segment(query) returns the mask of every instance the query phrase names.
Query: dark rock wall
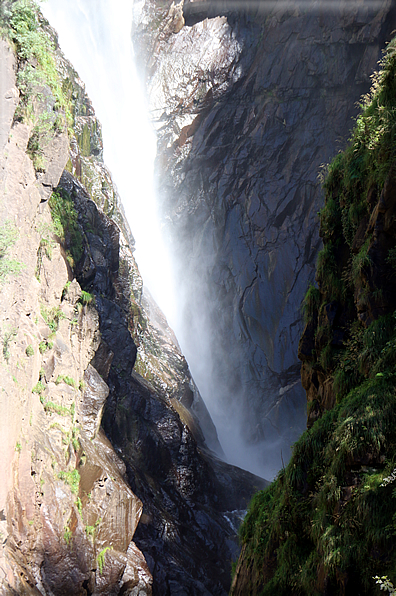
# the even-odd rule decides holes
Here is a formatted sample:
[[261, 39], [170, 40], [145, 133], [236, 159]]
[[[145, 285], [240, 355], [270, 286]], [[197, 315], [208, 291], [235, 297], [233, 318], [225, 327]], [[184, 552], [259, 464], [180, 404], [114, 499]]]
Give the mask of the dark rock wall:
[[[0, 39], [0, 241], [0, 332], [2, 351], [0, 442], [2, 481], [0, 488], [0, 592], [6, 596], [18, 594], [68, 596], [107, 595], [225, 595], [229, 589], [231, 562], [238, 556], [237, 528], [252, 493], [267, 482], [216, 459], [208, 449], [195, 412], [202, 412], [211, 426], [214, 445], [217, 437], [173, 333], [157, 306], [145, 292], [133, 254], [133, 238], [110, 174], [102, 160], [101, 128], [80, 78], [58, 48], [56, 35], [31, 1], [9, 1], [0, 11], [1, 32], [15, 43]], [[20, 23], [24, 35], [17, 36]], [[139, 535], [134, 534], [140, 519]]]
[[158, 137], [157, 177], [164, 224], [177, 270], [182, 318], [180, 339], [196, 380], [208, 404], [226, 452], [235, 461], [245, 460], [238, 434], [244, 443], [273, 446], [262, 451], [255, 469], [271, 471], [280, 466], [280, 447], [287, 459], [289, 446], [305, 426], [305, 397], [300, 383], [297, 347], [302, 328], [300, 306], [308, 280], [313, 279], [315, 259], [320, 245], [317, 214], [323, 200], [318, 175], [321, 164], [327, 163], [347, 140], [357, 99], [368, 89], [370, 77], [395, 21], [392, 1], [375, 4], [338, 3], [333, 11], [326, 2], [277, 7], [272, 3], [250, 3], [250, 12], [235, 11], [235, 3], [225, 3], [193, 13], [187, 3], [184, 20], [181, 7], [147, 0], [142, 13], [136, 17], [134, 40], [147, 83], [147, 92]]
[[[151, 334], [151, 348], [156, 347], [156, 357], [176, 379], [178, 390], [171, 392], [172, 384], [164, 390], [164, 380], [161, 388], [155, 376], [158, 372], [153, 365], [151, 376], [140, 376], [135, 367], [137, 351], [144, 355], [141, 342], [137, 349], [133, 337], [139, 338], [131, 318], [130, 289], [127, 280], [134, 267], [132, 252], [124, 251], [124, 266], [120, 268], [120, 233], [118, 227], [96, 206], [80, 183], [69, 172], [64, 172], [59, 185], [73, 197], [85, 235], [84, 253], [75, 270], [76, 276], [83, 288], [94, 294], [101, 335], [101, 343], [91, 363], [105, 380], [109, 389], [102, 425], [116, 451], [125, 462], [128, 482], [134, 493], [143, 501], [144, 513], [135, 541], [145, 556], [153, 577], [153, 595], [177, 594], [181, 589], [192, 596], [226, 594], [230, 585], [230, 562], [238, 557], [236, 530], [252, 493], [266, 483], [250, 474], [221, 462], [208, 452], [199, 425], [186, 405], [185, 377], [189, 369], [172, 368], [169, 363], [178, 356], [177, 348], [160, 337], [156, 346], [154, 331], [144, 309], [139, 314], [146, 327], [146, 335]], [[150, 348], [150, 336], [144, 345], [145, 350]]]
[[320, 231], [323, 247], [318, 256], [316, 272], [317, 286], [310, 286], [304, 298], [305, 328], [300, 342], [299, 356], [302, 361], [302, 379], [308, 402], [308, 428], [295, 444], [291, 460], [268, 489], [255, 495], [241, 529], [242, 549], [231, 592], [234, 596], [288, 594], [361, 596], [378, 594], [378, 576], [387, 576], [394, 583], [395, 555], [394, 540], [395, 512], [394, 487], [396, 459], [395, 436], [396, 291], [396, 237], [395, 130], [396, 67], [395, 38], [389, 44], [371, 90], [362, 101], [361, 110], [346, 150], [336, 156], [329, 166], [324, 186], [326, 193], [325, 204], [320, 213]]

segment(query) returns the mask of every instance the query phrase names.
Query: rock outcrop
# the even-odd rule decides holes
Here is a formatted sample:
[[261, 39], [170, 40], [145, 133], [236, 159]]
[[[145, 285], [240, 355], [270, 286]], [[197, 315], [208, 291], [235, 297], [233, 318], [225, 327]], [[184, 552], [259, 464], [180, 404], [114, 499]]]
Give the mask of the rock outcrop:
[[[84, 303], [84, 295], [66, 258], [64, 247], [55, 234], [48, 199], [69, 158], [69, 142], [65, 132], [47, 130], [45, 152], [47, 160], [37, 173], [28, 152], [33, 126], [31, 122], [13, 120], [19, 97], [15, 74], [18, 67], [8, 41], [0, 40], [2, 72], [1, 107], [2, 118], [1, 187], [1, 334], [2, 339], [1, 448], [2, 474], [1, 497], [1, 594], [89, 594], [132, 593], [151, 594], [152, 577], [142, 554], [131, 540], [142, 511], [142, 504], [125, 481], [125, 467], [100, 428], [102, 408], [109, 391], [105, 382], [90, 364], [100, 343], [99, 318], [95, 306]], [[36, 118], [41, 113], [42, 105], [36, 104]]]
[[265, 485], [265, 481], [222, 462], [209, 451], [195, 412], [205, 417], [216, 445], [216, 432], [194, 384], [186, 362], [162, 313], [146, 293], [133, 255], [133, 239], [110, 174], [103, 163], [100, 125], [78, 75], [60, 52], [54, 32], [31, 1], [2, 4], [1, 74], [0, 169], [0, 327], [2, 343], [1, 435], [2, 483], [0, 490], [0, 590], [3, 595], [146, 595], [157, 594], [225, 595], [229, 589], [231, 561], [238, 555], [236, 529], [253, 491]]
[[178, 263], [178, 281], [184, 301], [181, 307], [189, 334], [180, 339], [198, 385], [209, 404], [226, 453], [235, 460], [238, 456], [226, 439], [231, 435], [234, 446], [239, 433], [244, 444], [261, 444], [260, 470], [280, 468], [281, 445], [286, 460], [288, 447], [305, 427], [304, 394], [301, 385], [297, 349], [303, 326], [300, 305], [308, 280], [313, 280], [315, 260], [320, 246], [317, 214], [323, 199], [317, 172], [346, 141], [358, 98], [369, 88], [370, 75], [395, 24], [394, 3], [317, 2], [297, 3], [247, 2], [245, 11], [238, 2], [184, 2], [182, 23], [181, 5], [147, 0], [136, 18], [134, 37], [138, 56], [147, 81], [147, 93], [158, 138], [157, 168], [164, 224], [174, 260]]
[[371, 92], [361, 100], [361, 112], [346, 150], [338, 155], [329, 166], [325, 182], [326, 200], [320, 215], [323, 247], [318, 256], [315, 286], [309, 288], [304, 300], [306, 326], [300, 342], [303, 384], [307, 392], [309, 428], [295, 445], [291, 461], [269, 488], [255, 496], [241, 531], [243, 546], [231, 592], [235, 596], [285, 594], [364, 596], [379, 594], [378, 577], [387, 576], [394, 583], [395, 556], [394, 539], [396, 512], [394, 497], [396, 426], [395, 410], [396, 316], [396, 259], [396, 199], [394, 133], [396, 129], [395, 108], [396, 43], [392, 40], [382, 61], [380, 73], [374, 77]]

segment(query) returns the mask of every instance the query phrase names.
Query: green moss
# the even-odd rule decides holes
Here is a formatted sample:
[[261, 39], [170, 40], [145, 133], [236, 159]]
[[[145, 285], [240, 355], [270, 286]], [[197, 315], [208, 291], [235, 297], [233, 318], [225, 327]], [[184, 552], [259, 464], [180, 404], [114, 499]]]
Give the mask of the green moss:
[[87, 124], [84, 124], [83, 129], [80, 135], [78, 135], [78, 144], [80, 148], [81, 152], [81, 154], [85, 157], [89, 157], [91, 153], [91, 136], [89, 128]]
[[80, 476], [79, 471], [75, 469], [67, 472], [63, 471], [59, 472], [58, 478], [64, 481], [70, 488], [72, 493], [77, 496], [79, 490]]
[[112, 550], [113, 547], [109, 546], [111, 547], [106, 547], [100, 551], [98, 555], [97, 556], [97, 564], [99, 571], [99, 572], [102, 576], [104, 570], [105, 564], [105, 557], [106, 553], [108, 550]]
[[[396, 490], [383, 480], [396, 468], [396, 313], [379, 317], [366, 328], [370, 318], [361, 316], [362, 308], [370, 308], [384, 298], [387, 287], [374, 286], [371, 247], [374, 241], [366, 231], [370, 212], [379, 196], [396, 156], [396, 44], [392, 41], [381, 65], [382, 71], [374, 76], [372, 92], [362, 100], [362, 110], [347, 148], [330, 164], [325, 182], [326, 202], [321, 212], [321, 234], [324, 245], [317, 262], [318, 290], [310, 286], [303, 305], [306, 319], [316, 329], [312, 371], [325, 372], [327, 387], [333, 387], [337, 399], [334, 408], [325, 412], [301, 437], [294, 446], [291, 460], [270, 487], [254, 496], [240, 531], [246, 563], [263, 579], [258, 591], [261, 595], [288, 594], [312, 596], [325, 593], [341, 593], [343, 577], [353, 582], [350, 593], [373, 594], [380, 592], [372, 577], [387, 573], [393, 581], [396, 562], [394, 539], [396, 531]], [[391, 276], [394, 265], [396, 249], [391, 247], [387, 256]], [[329, 321], [326, 314], [329, 303], [337, 316]]]
[[79, 262], [83, 253], [83, 237], [78, 222], [78, 215], [71, 197], [64, 189], [59, 188], [52, 193], [49, 203], [52, 218], [56, 235], [65, 247], [68, 254], [72, 261], [72, 265]]

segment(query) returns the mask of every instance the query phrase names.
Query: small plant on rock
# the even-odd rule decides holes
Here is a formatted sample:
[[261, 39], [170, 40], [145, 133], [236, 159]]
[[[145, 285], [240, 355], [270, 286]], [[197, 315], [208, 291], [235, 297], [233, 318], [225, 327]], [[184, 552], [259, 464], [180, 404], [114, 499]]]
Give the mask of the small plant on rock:
[[108, 550], [112, 550], [113, 547], [109, 546], [111, 547], [106, 547], [100, 551], [100, 552], [97, 557], [97, 563], [99, 570], [99, 571], [102, 576], [104, 568], [105, 564], [105, 555]]
[[393, 584], [388, 578], [387, 576], [381, 576], [383, 577], [375, 576], [376, 577], [372, 578], [376, 580], [376, 584], [379, 584], [380, 590], [387, 591], [391, 596], [395, 596], [396, 594], [396, 590]]
[[44, 391], [45, 387], [45, 386], [41, 380], [39, 380], [37, 384], [32, 388], [32, 393], [35, 393], [40, 394]]
[[41, 306], [40, 310], [43, 318], [46, 323], [52, 332], [56, 332], [58, 329], [60, 320], [64, 319], [65, 315], [60, 307], [54, 307], [50, 309], [43, 306]]
[[64, 530], [64, 534], [63, 536], [65, 541], [67, 545], [69, 545], [72, 537], [72, 533], [69, 526], [65, 526]]
[[88, 305], [92, 303], [94, 304], [95, 302], [95, 296], [92, 294], [83, 290], [78, 302], [83, 305]]
[[63, 471], [59, 472], [58, 477], [60, 479], [70, 486], [71, 491], [74, 495], [78, 495], [80, 479], [80, 475], [78, 470], [74, 469], [74, 470], [66, 472]]
[[17, 333], [17, 331], [15, 328], [11, 328], [3, 333], [3, 356], [7, 363], [11, 355], [9, 349], [10, 344], [12, 340], [16, 337]]

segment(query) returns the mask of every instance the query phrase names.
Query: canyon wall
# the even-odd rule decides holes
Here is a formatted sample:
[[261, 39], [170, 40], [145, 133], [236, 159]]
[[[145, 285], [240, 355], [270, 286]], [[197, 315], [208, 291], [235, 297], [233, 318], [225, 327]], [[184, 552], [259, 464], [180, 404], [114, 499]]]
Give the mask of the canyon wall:
[[252, 492], [266, 484], [262, 480], [218, 460], [207, 447], [196, 413], [212, 428], [211, 441], [216, 446], [216, 432], [194, 384], [186, 362], [166, 319], [144, 289], [133, 255], [133, 238], [109, 171], [103, 163], [101, 128], [80, 79], [57, 45], [56, 35], [31, 1], [19, 0], [1, 4], [0, 75], [0, 332], [2, 344], [1, 418], [0, 422], [2, 474], [0, 494], [0, 592], [5, 595], [151, 595], [180, 594], [225, 596], [230, 585], [230, 565], [239, 552], [235, 531]]
[[221, 443], [230, 461], [272, 477], [290, 455], [289, 447], [305, 427], [305, 394], [301, 385], [297, 350], [302, 328], [301, 301], [309, 280], [313, 280], [315, 261], [320, 245], [317, 214], [324, 200], [318, 175], [323, 165], [342, 148], [349, 134], [358, 99], [368, 88], [372, 73], [395, 23], [393, 2], [315, 2], [297, 3], [249, 2], [243, 10], [240, 2], [193, 2], [175, 3], [147, 0], [135, 16], [134, 42], [146, 83], [152, 118], [158, 137], [158, 193], [166, 236], [175, 263], [181, 320], [177, 333], [196, 381], [215, 422]]
[[299, 347], [299, 355], [302, 361], [302, 379], [308, 400], [309, 428], [295, 445], [291, 461], [267, 490], [255, 495], [241, 531], [242, 549], [231, 592], [233, 596], [287, 594], [362, 596], [374, 596], [382, 590], [394, 591], [393, 584], [384, 585], [384, 575], [395, 584], [395, 544], [396, 412], [395, 370], [396, 356], [396, 275], [396, 200], [395, 153], [396, 43], [392, 40], [383, 59], [380, 74], [374, 77], [371, 92], [362, 99], [362, 108], [348, 146], [330, 164], [325, 182], [326, 200], [320, 216], [323, 247], [318, 256], [316, 273], [317, 287], [310, 286], [304, 300], [305, 324]]

